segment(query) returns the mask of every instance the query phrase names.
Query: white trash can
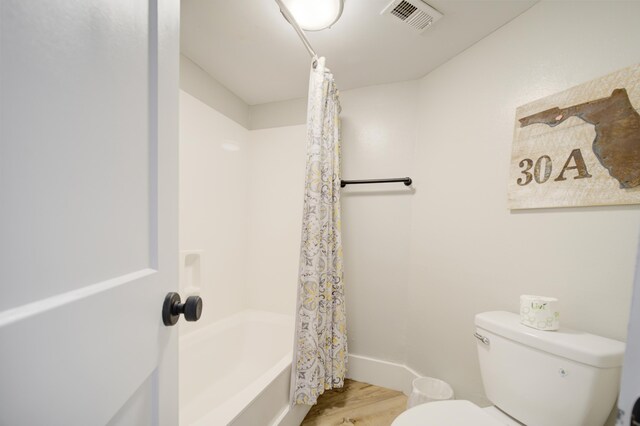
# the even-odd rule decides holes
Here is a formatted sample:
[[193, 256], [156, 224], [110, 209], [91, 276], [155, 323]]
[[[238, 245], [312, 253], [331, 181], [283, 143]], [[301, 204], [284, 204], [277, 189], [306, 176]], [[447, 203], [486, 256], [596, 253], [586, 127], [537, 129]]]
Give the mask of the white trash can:
[[454, 398], [454, 392], [449, 384], [439, 379], [428, 377], [420, 377], [413, 380], [412, 385], [412, 392], [407, 403], [407, 409], [408, 409], [420, 404], [437, 401], [450, 400]]

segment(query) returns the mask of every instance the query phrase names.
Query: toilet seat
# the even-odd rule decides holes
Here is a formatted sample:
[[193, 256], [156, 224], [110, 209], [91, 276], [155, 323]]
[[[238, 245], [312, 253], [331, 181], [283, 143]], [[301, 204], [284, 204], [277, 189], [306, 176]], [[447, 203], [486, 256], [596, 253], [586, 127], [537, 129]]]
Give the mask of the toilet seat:
[[486, 413], [483, 409], [468, 401], [464, 400], [455, 400], [451, 401], [442, 401], [423, 404], [414, 407], [404, 412], [393, 421], [392, 426], [459, 426], [463, 425], [484, 426], [504, 426], [504, 423]]

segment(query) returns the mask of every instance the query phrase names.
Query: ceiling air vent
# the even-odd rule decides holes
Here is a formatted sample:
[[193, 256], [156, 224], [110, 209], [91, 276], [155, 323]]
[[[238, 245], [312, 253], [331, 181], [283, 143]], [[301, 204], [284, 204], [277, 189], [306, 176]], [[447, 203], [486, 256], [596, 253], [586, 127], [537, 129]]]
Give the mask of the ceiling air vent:
[[393, 0], [381, 13], [381, 15], [388, 15], [398, 22], [401, 22], [410, 27], [415, 33], [421, 33], [426, 30], [429, 26], [444, 16], [427, 4], [420, 0]]

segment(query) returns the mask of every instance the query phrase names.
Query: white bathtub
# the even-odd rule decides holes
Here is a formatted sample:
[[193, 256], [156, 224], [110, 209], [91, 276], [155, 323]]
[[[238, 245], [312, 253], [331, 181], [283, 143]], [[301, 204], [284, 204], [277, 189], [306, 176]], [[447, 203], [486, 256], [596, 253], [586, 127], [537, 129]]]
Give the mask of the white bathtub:
[[293, 317], [261, 311], [244, 311], [219, 321], [205, 328], [180, 337], [179, 357], [180, 426], [214, 426], [223, 425], [244, 426], [291, 425], [298, 424], [309, 409], [300, 407], [290, 411], [288, 405], [291, 352], [293, 341]]

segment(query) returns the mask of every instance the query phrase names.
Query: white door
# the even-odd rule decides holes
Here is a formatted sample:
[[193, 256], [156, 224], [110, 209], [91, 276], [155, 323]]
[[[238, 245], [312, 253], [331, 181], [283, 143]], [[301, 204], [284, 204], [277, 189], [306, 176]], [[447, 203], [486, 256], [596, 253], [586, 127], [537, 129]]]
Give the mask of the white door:
[[0, 426], [146, 424], [177, 425], [177, 329], [163, 326], [161, 315], [164, 294], [177, 288], [177, 160], [179, 1], [171, 0], [0, 0]]
[[622, 369], [621, 388], [618, 400], [618, 413], [617, 426], [635, 426], [640, 424], [640, 241], [639, 241], [636, 261], [633, 293], [632, 298], [624, 364]]

